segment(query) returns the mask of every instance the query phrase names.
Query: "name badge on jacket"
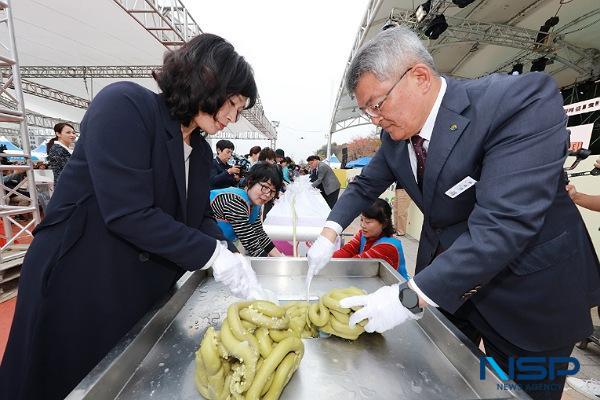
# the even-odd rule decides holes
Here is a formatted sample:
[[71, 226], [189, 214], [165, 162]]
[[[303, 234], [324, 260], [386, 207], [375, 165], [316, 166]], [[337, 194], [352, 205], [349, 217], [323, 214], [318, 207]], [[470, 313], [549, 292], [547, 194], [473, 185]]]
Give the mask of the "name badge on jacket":
[[478, 182], [469, 176], [467, 176], [462, 180], [447, 191], [444, 193], [451, 198], [454, 198], [468, 189]]

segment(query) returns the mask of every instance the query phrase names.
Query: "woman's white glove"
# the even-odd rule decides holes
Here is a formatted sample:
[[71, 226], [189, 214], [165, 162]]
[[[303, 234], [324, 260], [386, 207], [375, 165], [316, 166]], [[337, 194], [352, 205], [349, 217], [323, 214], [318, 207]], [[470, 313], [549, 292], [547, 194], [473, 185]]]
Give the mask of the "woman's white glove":
[[376, 332], [382, 333], [408, 320], [420, 318], [420, 315], [413, 314], [412, 312], [402, 305], [399, 299], [399, 283], [394, 285], [382, 287], [373, 293], [366, 295], [348, 297], [340, 300], [340, 305], [345, 308], [358, 307], [362, 306], [362, 308], [355, 312], [349, 319], [349, 326], [352, 328], [361, 321], [367, 318], [368, 322], [364, 330], [369, 333]]
[[335, 250], [335, 244], [321, 234], [307, 252], [308, 263], [308, 267], [307, 281], [310, 281], [314, 275], [318, 274], [330, 260]]
[[257, 280], [256, 275], [251, 266], [249, 260], [245, 257], [238, 253], [232, 253], [223, 243], [218, 243], [217, 246], [222, 246], [212, 266], [215, 280], [226, 285], [235, 296], [245, 299], [269, 299], [270, 295], [267, 291], [260, 286]]

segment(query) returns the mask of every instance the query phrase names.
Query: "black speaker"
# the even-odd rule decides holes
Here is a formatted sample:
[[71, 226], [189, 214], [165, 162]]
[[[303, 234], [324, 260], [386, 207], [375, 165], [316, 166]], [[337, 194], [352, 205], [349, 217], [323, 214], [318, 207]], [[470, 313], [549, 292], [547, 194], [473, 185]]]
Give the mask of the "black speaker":
[[348, 157], [348, 151], [347, 147], [343, 147], [342, 150], [342, 157], [341, 164], [340, 168], [344, 169], [346, 165]]
[[438, 39], [441, 34], [448, 28], [448, 25], [444, 16], [445, 15], [437, 15], [429, 24], [425, 29], [424, 33], [429, 39], [434, 40]]

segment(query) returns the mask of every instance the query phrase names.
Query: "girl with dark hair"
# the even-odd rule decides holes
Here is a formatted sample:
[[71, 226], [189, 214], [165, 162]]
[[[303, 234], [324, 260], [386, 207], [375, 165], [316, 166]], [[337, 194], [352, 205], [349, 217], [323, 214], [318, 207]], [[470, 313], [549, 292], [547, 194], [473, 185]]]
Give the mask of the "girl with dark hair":
[[54, 127], [55, 138], [50, 139], [46, 145], [46, 148], [48, 156], [48, 163], [49, 167], [53, 172], [55, 185], [58, 180], [59, 176], [72, 155], [76, 136], [74, 128], [71, 124], [62, 122], [64, 123], [57, 123]]
[[216, 35], [200, 34], [178, 49], [166, 53], [162, 70], [153, 74], [163, 94], [157, 94], [130, 81], [110, 84], [94, 97], [81, 123], [81, 135], [76, 148], [61, 175], [43, 221], [37, 228], [22, 267], [16, 311], [8, 343], [0, 369], [1, 397], [13, 399], [63, 399], [146, 313], [165, 297], [185, 271], [212, 267], [214, 278], [227, 286], [238, 297], [265, 297], [248, 260], [228, 250], [221, 232], [211, 214], [209, 200], [209, 179], [212, 151], [204, 136], [216, 133], [239, 118], [241, 111], [255, 105], [257, 90], [251, 67], [226, 40]]
[[264, 231], [260, 217], [261, 206], [276, 198], [283, 185], [278, 167], [267, 163], [260, 163], [251, 168], [246, 178], [244, 188], [237, 188], [233, 187], [222, 189], [210, 190], [211, 208], [219, 226], [223, 232], [226, 239], [233, 242], [239, 240], [248, 255], [256, 257], [271, 256], [283, 256]]
[[259, 146], [254, 146], [250, 148], [249, 153], [247, 157], [249, 162], [250, 162], [250, 166], [253, 166], [258, 160], [259, 155], [261, 151], [261, 147]]
[[384, 199], [376, 199], [372, 205], [361, 213], [360, 222], [361, 230], [347, 243], [333, 254], [333, 258], [376, 258], [385, 260], [407, 280], [410, 278], [406, 270], [405, 261], [401, 242], [393, 236], [395, 232], [392, 222], [392, 211], [390, 206]]

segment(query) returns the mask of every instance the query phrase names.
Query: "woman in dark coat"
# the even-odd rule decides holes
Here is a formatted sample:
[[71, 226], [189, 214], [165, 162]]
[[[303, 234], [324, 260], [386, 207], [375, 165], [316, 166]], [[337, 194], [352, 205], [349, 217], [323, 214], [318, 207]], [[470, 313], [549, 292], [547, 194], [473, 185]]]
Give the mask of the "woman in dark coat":
[[72, 154], [76, 136], [73, 126], [68, 123], [63, 122], [55, 124], [54, 128], [55, 138], [48, 141], [47, 146], [48, 164], [50, 169], [53, 171], [54, 181], [56, 183], [62, 171], [70, 158]]
[[97, 94], [83, 119], [77, 148], [62, 173], [44, 219], [37, 229], [23, 265], [15, 316], [0, 373], [0, 397], [4, 399], [63, 399], [158, 300], [164, 297], [184, 271], [212, 267], [215, 279], [224, 282], [239, 298], [259, 289], [254, 272], [240, 255], [231, 253], [219, 240], [222, 235], [210, 213], [208, 184], [212, 152], [202, 133], [214, 134], [236, 120], [243, 109], [254, 106], [257, 91], [251, 67], [226, 41], [216, 35], [202, 34], [175, 51], [166, 53], [162, 70], [154, 75], [163, 94], [158, 95], [134, 83], [122, 82], [110, 85]]

